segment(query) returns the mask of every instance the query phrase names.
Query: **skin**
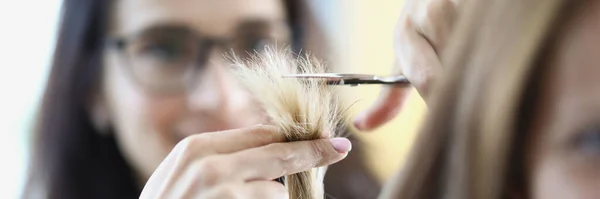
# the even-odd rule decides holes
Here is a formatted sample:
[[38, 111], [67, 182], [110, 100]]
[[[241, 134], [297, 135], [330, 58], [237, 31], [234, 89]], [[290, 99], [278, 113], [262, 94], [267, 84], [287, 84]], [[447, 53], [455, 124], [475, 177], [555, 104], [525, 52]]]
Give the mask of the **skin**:
[[[269, 181], [282, 175], [311, 169], [316, 165], [326, 165], [342, 160], [350, 149], [350, 142], [346, 139], [322, 140], [294, 143], [278, 143], [284, 141], [272, 127], [254, 126], [266, 122], [264, 114], [256, 111], [254, 103], [234, 80], [226, 74], [225, 63], [221, 53], [228, 49], [213, 48], [210, 52], [208, 61], [192, 88], [180, 93], [165, 95], [150, 91], [136, 81], [126, 69], [130, 66], [119, 50], [106, 49], [101, 87], [92, 105], [93, 115], [104, 119], [114, 128], [118, 144], [127, 161], [137, 173], [141, 187], [144, 183], [151, 191], [144, 190], [142, 198], [164, 196], [172, 196], [176, 198], [200, 197], [230, 198], [230, 190], [239, 189], [241, 196], [255, 193], [258, 199], [286, 195], [282, 185]], [[216, 0], [193, 1], [189, 0], [130, 0], [115, 2], [112, 7], [107, 37], [129, 37], [159, 26], [176, 24], [184, 26], [198, 33], [209, 37], [230, 38], [235, 35], [238, 27], [248, 19], [260, 20], [269, 25], [267, 32], [271, 40], [286, 41], [289, 35], [283, 2], [279, 0], [230, 0], [226, 1]], [[300, 161], [307, 164], [295, 164]]]
[[[281, 143], [286, 139], [280, 134], [276, 132], [276, 126], [259, 125], [255, 127], [189, 136], [177, 145], [154, 173], [142, 191], [140, 198], [288, 198], [287, 188], [272, 180], [278, 177], [304, 171], [314, 167], [325, 166], [343, 159], [351, 148], [348, 141], [342, 138], [335, 138], [328, 141], [324, 139], [308, 141]], [[234, 144], [231, 144], [236, 138], [244, 138]]]
[[572, 22], [571, 26], [559, 39], [558, 45], [551, 61], [543, 75], [539, 100], [534, 114], [532, 126], [529, 132], [526, 150], [526, 161], [529, 183], [529, 193], [532, 198], [552, 199], [557, 198], [587, 199], [600, 198], [600, 93], [597, 87], [600, 83], [600, 67], [596, 64], [600, 63], [600, 58], [597, 53], [600, 52], [600, 25], [598, 21], [600, 17], [600, 3], [589, 3], [584, 13]]
[[401, 14], [397, 22], [394, 37], [395, 63], [393, 68], [392, 75], [404, 75], [411, 83], [411, 87], [383, 87], [377, 100], [372, 106], [355, 117], [353, 124], [358, 130], [369, 131], [375, 129], [392, 120], [402, 109], [403, 105], [411, 93], [413, 86], [417, 90], [419, 95], [427, 102], [427, 98], [430, 86], [438, 74], [443, 73], [440, 60], [438, 57], [443, 51], [454, 26], [458, 10], [463, 0], [411, 0], [406, 2], [404, 10]]

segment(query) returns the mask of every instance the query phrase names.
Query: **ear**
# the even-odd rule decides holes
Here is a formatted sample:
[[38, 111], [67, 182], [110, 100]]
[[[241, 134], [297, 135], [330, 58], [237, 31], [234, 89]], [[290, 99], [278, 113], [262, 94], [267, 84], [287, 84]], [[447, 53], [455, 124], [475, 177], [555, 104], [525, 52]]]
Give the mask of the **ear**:
[[90, 119], [94, 128], [95, 128], [100, 135], [108, 135], [109, 133], [110, 122], [111, 120], [106, 100], [104, 98], [102, 95], [95, 95], [92, 98], [89, 109]]

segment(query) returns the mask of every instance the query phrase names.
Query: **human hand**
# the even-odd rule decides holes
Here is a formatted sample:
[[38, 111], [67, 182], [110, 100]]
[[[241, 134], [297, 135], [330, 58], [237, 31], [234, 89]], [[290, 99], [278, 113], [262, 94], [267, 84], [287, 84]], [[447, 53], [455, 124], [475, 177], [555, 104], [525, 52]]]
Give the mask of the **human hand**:
[[308, 141], [286, 142], [282, 134], [277, 132], [277, 127], [263, 125], [212, 133], [206, 133], [190, 136], [178, 143], [152, 175], [143, 190], [140, 198], [242, 198], [288, 198], [288, 193], [283, 184], [272, 180], [280, 177], [335, 163], [343, 159], [351, 148], [351, 142], [345, 138], [322, 139]]
[[[442, 74], [442, 68], [439, 56], [442, 52], [452, 31], [456, 16], [458, 5], [461, 0], [410, 0], [406, 2], [404, 10], [397, 23], [394, 35], [395, 65], [393, 71], [393, 75], [404, 75], [416, 89], [426, 103], [429, 90], [432, 83], [441, 72]], [[387, 86], [382, 89], [378, 98], [374, 104], [354, 119], [354, 126], [360, 130], [372, 130], [382, 125], [391, 120], [400, 112], [412, 89], [410, 86]]]

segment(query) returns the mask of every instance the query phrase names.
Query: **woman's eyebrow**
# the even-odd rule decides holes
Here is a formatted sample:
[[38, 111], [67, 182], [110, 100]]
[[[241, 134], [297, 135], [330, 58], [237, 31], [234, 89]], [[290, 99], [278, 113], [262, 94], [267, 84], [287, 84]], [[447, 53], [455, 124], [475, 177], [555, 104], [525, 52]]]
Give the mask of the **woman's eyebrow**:
[[281, 19], [269, 19], [259, 18], [255, 18], [253, 19], [248, 19], [240, 21], [235, 27], [234, 30], [238, 31], [241, 30], [265, 30], [288, 26], [287, 25], [288, 21]]
[[[265, 34], [271, 30], [286, 26], [287, 21], [278, 19], [271, 19], [255, 18], [253, 19], [249, 19], [243, 20], [234, 26], [229, 34], [230, 36], [248, 34]], [[155, 33], [166, 32], [194, 32], [198, 34], [203, 34], [203, 30], [197, 30], [184, 23], [174, 23], [170, 21], [164, 21], [166, 22], [157, 23], [153, 24], [131, 33], [124, 35], [120, 35], [127, 37], [138, 37], [144, 35]]]
[[182, 24], [175, 24], [166, 22], [164, 23], [156, 23], [138, 30], [137, 31], [128, 33], [120, 36], [130, 38], [138, 38], [145, 35], [157, 33], [176, 32], [193, 32], [192, 28], [186, 25]]
[[238, 24], [235, 28], [236, 33], [238, 31], [257, 30], [267, 30], [272, 28], [273, 24], [273, 22], [268, 20], [262, 19], [253, 19], [251, 20], [245, 20], [239, 23]]

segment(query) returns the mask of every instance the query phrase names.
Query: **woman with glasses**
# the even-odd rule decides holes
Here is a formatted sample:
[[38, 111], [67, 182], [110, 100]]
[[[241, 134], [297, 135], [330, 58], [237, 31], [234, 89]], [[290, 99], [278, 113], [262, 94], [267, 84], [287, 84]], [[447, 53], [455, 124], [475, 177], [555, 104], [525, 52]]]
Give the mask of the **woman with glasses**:
[[[138, 198], [148, 178], [177, 144], [195, 161], [212, 160], [211, 164], [191, 164], [178, 172], [192, 174], [167, 176], [164, 184], [153, 189], [160, 196], [173, 198], [207, 196], [222, 198], [232, 190], [244, 197], [269, 198], [281, 193], [282, 185], [272, 179], [246, 179], [241, 173], [279, 172], [283, 175], [341, 161], [329, 167], [325, 180], [325, 192], [334, 198], [374, 198], [378, 192], [377, 182], [362, 163], [359, 143], [353, 140], [354, 148], [350, 154], [350, 141], [344, 138], [293, 143], [284, 143], [271, 127], [260, 124], [265, 122], [264, 113], [257, 113], [243, 90], [226, 75], [223, 53], [232, 52], [244, 57], [249, 52], [260, 51], [265, 44], [289, 45], [294, 49], [320, 50], [320, 46], [314, 46], [319, 31], [313, 26], [307, 7], [300, 1], [264, 0], [200, 0], [196, 1], [176, 0], [129, 0], [125, 1], [67, 0], [63, 2], [63, 10], [58, 39], [48, 83], [39, 112], [34, 138], [29, 180], [24, 197], [29, 198]], [[237, 164], [257, 157], [268, 158], [274, 162], [285, 159], [281, 165]], [[251, 150], [248, 156], [235, 155]], [[297, 160], [308, 164], [298, 166]]]

